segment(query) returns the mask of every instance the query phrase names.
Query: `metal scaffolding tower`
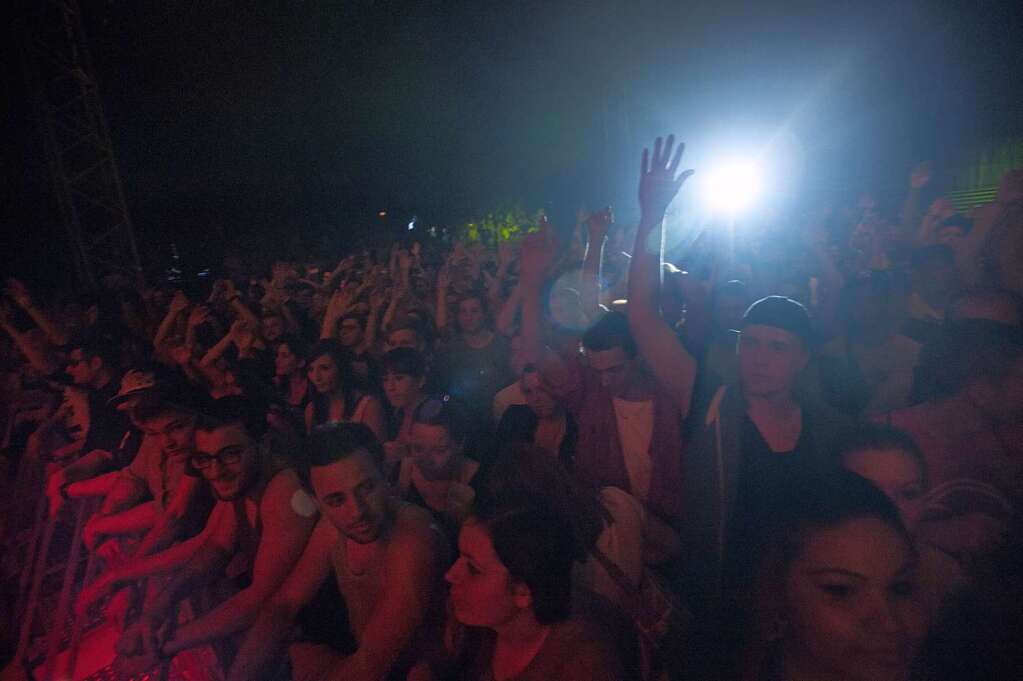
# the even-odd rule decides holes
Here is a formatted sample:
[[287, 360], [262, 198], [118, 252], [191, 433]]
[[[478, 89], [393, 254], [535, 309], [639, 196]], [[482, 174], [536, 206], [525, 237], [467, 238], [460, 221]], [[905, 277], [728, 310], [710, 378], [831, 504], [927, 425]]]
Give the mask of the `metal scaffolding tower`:
[[32, 0], [24, 4], [19, 31], [23, 64], [29, 88], [35, 92], [38, 119], [61, 216], [74, 249], [76, 271], [80, 282], [91, 287], [105, 274], [118, 272], [141, 278], [142, 269], [112, 144], [88, 48], [78, 0]]

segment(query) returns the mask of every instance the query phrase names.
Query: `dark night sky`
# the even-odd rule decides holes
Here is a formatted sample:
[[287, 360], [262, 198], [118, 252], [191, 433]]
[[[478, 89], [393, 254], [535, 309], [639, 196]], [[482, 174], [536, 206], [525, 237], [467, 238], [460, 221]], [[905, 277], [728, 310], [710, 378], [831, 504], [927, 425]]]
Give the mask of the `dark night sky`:
[[[898, 185], [914, 160], [930, 156], [950, 163], [975, 143], [1023, 131], [1021, 4], [906, 2], [680, 2], [375, 2], [244, 2], [85, 1], [91, 46], [135, 222], [145, 249], [157, 259], [168, 240], [189, 241], [188, 235], [332, 231], [368, 223], [377, 209], [453, 221], [513, 202], [567, 216], [578, 204], [614, 201], [625, 216], [632, 207], [637, 151], [657, 132], [674, 130], [689, 141], [694, 165], [730, 142], [757, 149], [779, 133], [802, 151], [802, 174], [792, 173], [791, 189]], [[4, 46], [5, 135], [4, 260], [22, 271], [44, 250], [38, 235], [60, 235], [12, 41]]]

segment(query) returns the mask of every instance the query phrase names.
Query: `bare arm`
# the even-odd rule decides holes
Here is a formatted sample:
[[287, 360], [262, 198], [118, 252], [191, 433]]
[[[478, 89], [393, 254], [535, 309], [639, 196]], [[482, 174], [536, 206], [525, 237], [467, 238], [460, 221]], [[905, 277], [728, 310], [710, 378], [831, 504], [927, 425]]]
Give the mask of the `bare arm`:
[[255, 621], [248, 631], [228, 675], [228, 681], [254, 681], [263, 677], [274, 659], [281, 654], [283, 646], [299, 610], [311, 601], [324, 581], [329, 577], [332, 568], [331, 555], [339, 537], [337, 529], [322, 517], [316, 525], [306, 546], [293, 570], [276, 594], [261, 608]]
[[136, 550], [133, 556], [142, 557], [163, 550], [172, 544], [179, 536], [182, 530], [182, 525], [190, 506], [195, 498], [198, 491], [203, 483], [199, 479], [189, 476], [182, 476], [174, 490], [172, 496], [163, 512], [157, 519]]
[[153, 342], [155, 348], [160, 349], [167, 341], [173, 331], [179, 316], [189, 306], [189, 301], [181, 291], [177, 291], [171, 301], [167, 313], [157, 329]]
[[588, 239], [579, 286], [582, 306], [585, 315], [592, 320], [597, 318], [599, 312], [603, 254], [609, 228], [613, 220], [610, 206], [589, 216], [587, 220]]
[[301, 492], [297, 477], [292, 471], [284, 471], [273, 479], [267, 489], [260, 505], [260, 514], [264, 527], [255, 558], [252, 582], [249, 586], [206, 614], [180, 627], [172, 640], [164, 644], [164, 650], [168, 655], [236, 633], [250, 625], [256, 617], [260, 607], [281, 585], [300, 557], [316, 521], [316, 516], [301, 517], [292, 509], [292, 497]]
[[8, 281], [8, 293], [25, 311], [33, 321], [44, 333], [51, 344], [59, 346], [66, 344], [69, 340], [69, 335], [62, 325], [34, 303], [25, 285], [18, 280], [13, 278]]
[[688, 412], [696, 371], [696, 363], [661, 316], [658, 303], [663, 245], [663, 220], [666, 209], [693, 171], [688, 170], [676, 175], [684, 147], [681, 143], [672, 157], [673, 136], [669, 136], [662, 150], [662, 138], [657, 138], [652, 159], [646, 149], [643, 153], [640, 184], [641, 221], [637, 231], [636, 243], [630, 266], [627, 313], [632, 333], [642, 356], [663, 388], [672, 396], [683, 416]]
[[31, 341], [28, 334], [20, 332], [8, 319], [9, 310], [6, 308], [6, 304], [0, 304], [0, 326], [12, 339], [19, 350], [32, 367], [44, 375], [50, 375], [58, 369], [57, 363], [46, 349]]

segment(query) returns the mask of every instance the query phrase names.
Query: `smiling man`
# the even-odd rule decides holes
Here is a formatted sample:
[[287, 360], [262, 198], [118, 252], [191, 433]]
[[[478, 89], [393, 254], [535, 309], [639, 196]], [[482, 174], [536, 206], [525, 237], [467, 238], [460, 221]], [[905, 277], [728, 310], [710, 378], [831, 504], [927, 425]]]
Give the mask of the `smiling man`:
[[[153, 661], [201, 644], [220, 641], [243, 631], [255, 618], [262, 603], [276, 591], [296, 563], [316, 521], [316, 508], [301, 489], [296, 472], [274, 461], [260, 439], [266, 420], [249, 416], [245, 404], [230, 398], [218, 402], [212, 415], [202, 415], [195, 425], [194, 447], [188, 460], [191, 474], [199, 474], [218, 500], [201, 534], [151, 557], [135, 559], [122, 568], [112, 571], [86, 589], [79, 601], [80, 610], [108, 588], [124, 585], [154, 574], [171, 575], [161, 590], [148, 594], [139, 626], [126, 632], [118, 646], [125, 655], [143, 655]], [[235, 592], [202, 615], [174, 630], [175, 607], [189, 592], [203, 586], [210, 586], [209, 593]], [[173, 423], [164, 427], [169, 439]]]
[[289, 649], [294, 679], [328, 679], [363, 680], [429, 678], [430, 655], [439, 650], [444, 613], [443, 573], [448, 561], [449, 547], [425, 510], [396, 500], [390, 493], [382, 471], [384, 453], [370, 430], [361, 424], [346, 423], [316, 428], [309, 439], [307, 485], [313, 490], [322, 515], [298, 564], [277, 594], [264, 607], [255, 625], [250, 629], [228, 677], [230, 681], [251, 681], [267, 677], [275, 668], [274, 662], [291, 633], [299, 611], [313, 600], [326, 580], [334, 577], [345, 602], [357, 649], [347, 657], [323, 644], [293, 643]]

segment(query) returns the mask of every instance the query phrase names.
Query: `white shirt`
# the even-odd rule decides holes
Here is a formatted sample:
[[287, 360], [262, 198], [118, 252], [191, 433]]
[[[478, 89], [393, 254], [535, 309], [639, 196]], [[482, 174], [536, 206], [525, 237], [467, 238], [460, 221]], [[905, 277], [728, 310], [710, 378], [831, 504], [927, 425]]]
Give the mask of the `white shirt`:
[[652, 400], [638, 401], [629, 401], [614, 397], [613, 402], [616, 418], [620, 443], [629, 480], [632, 494], [645, 503], [648, 499], [652, 470], [652, 463], [649, 452], [652, 437], [654, 421], [654, 406]]

